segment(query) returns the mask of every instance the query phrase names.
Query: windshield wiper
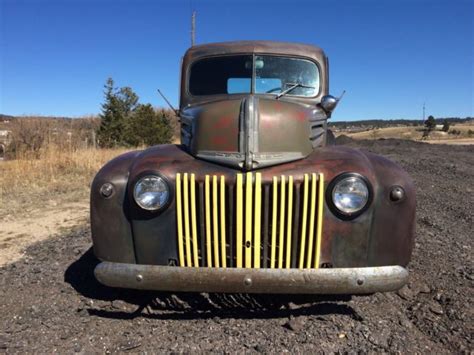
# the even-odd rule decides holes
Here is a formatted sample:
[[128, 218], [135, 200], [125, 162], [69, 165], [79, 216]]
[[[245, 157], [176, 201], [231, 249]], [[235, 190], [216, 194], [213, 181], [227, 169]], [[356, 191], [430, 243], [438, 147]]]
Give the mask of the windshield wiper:
[[276, 95], [276, 99], [278, 99], [283, 96], [287, 94], [295, 89], [299, 87], [304, 88], [316, 89], [312, 86], [308, 86], [301, 83], [285, 83], [285, 86], [290, 86], [289, 88]]

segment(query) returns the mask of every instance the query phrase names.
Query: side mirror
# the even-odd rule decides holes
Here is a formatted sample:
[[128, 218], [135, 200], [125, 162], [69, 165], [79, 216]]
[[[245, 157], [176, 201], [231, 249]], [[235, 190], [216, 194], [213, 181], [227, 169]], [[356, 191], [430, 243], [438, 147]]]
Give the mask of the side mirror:
[[331, 95], [326, 95], [322, 97], [320, 104], [323, 109], [328, 113], [331, 113], [337, 105], [339, 101], [338, 99]]

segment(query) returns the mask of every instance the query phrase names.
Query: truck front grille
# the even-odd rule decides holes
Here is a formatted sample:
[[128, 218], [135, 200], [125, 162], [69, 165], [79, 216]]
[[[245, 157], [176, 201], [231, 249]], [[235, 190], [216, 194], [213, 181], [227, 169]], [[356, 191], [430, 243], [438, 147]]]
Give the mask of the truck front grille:
[[279, 268], [319, 268], [323, 217], [324, 175], [315, 173], [305, 175], [301, 181], [297, 181], [291, 176], [275, 176], [269, 183], [262, 182], [262, 174], [249, 172], [245, 174], [236, 174], [234, 181], [226, 181], [225, 176], [207, 175], [199, 182], [194, 173], [180, 173], [176, 174], [176, 210], [179, 265], [183, 267], [200, 267]]

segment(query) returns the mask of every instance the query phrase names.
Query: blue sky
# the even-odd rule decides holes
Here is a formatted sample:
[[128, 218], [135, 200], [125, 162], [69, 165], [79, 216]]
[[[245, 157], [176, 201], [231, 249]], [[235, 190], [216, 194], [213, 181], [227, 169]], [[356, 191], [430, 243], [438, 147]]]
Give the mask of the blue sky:
[[99, 113], [103, 97], [103, 84], [110, 75], [118, 86], [131, 86], [143, 101], [160, 107], [166, 104], [156, 95], [156, 89], [161, 87], [173, 104], [177, 103], [180, 58], [190, 44], [190, 23], [191, 9], [197, 10], [197, 43], [245, 39], [258, 39], [291, 41], [320, 45], [330, 58], [331, 93], [338, 96], [344, 88], [348, 92], [333, 116], [333, 120], [422, 118], [422, 103], [426, 101], [426, 112], [437, 117], [474, 116], [474, 0], [431, 0], [263, 1], [187, 1], [37, 0], [0, 0], [0, 113], [16, 115], [29, 114], [76, 116]]

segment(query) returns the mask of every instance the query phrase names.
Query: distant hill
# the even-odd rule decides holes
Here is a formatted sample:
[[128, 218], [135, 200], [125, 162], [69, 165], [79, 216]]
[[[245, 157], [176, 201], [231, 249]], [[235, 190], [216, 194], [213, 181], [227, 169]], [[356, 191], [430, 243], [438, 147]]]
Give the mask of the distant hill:
[[13, 119], [16, 117], [12, 116], [3, 114], [0, 114], [0, 121], [4, 121]]
[[[329, 128], [345, 129], [357, 127], [362, 127], [381, 128], [399, 126], [423, 126], [423, 120], [397, 119], [392, 120], [374, 119], [371, 120], [345, 121], [333, 121], [329, 120], [328, 124]], [[442, 124], [446, 119], [450, 124], [455, 123], [466, 123], [474, 120], [474, 118], [472, 117], [461, 118], [457, 117], [448, 117], [444, 118], [435, 118], [437, 124]]]
[[[1, 114], [0, 112], [0, 120], [4, 120], [25, 119], [32, 119], [30, 118], [39, 119], [37, 118], [46, 119], [50, 119], [65, 120], [76, 119], [76, 118], [60, 116], [52, 116], [32, 115], [28, 115], [16, 116]], [[91, 116], [86, 116], [82, 117], [78, 117], [77, 119], [84, 118], [91, 118]]]

